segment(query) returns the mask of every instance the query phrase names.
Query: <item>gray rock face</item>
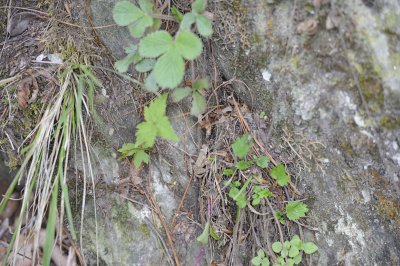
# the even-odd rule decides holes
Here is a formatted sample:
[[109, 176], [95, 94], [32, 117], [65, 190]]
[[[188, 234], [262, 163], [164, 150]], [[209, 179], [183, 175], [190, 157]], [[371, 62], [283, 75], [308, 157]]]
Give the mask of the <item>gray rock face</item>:
[[398, 265], [400, 261], [400, 219], [399, 215], [400, 139], [400, 59], [400, 3], [395, 0], [382, 2], [374, 1], [313, 1], [321, 6], [315, 7], [307, 1], [233, 1], [216, 1], [212, 11], [216, 17], [214, 42], [218, 61], [226, 79], [234, 78], [247, 84], [248, 89], [239, 82], [234, 83], [234, 87], [239, 96], [253, 106], [256, 111], [265, 111], [274, 123], [274, 136], [271, 141], [276, 144], [281, 143], [283, 128], [309, 142], [321, 143], [313, 148], [307, 171], [299, 171], [298, 177], [311, 206], [314, 223], [320, 227], [316, 240], [320, 248], [318, 265], [334, 265], [343, 263], [347, 265]]

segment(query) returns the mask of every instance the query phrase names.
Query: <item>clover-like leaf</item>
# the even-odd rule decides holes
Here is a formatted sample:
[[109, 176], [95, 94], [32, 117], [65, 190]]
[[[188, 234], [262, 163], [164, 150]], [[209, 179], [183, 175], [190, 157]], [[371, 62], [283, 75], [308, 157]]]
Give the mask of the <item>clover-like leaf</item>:
[[150, 92], [157, 92], [158, 89], [157, 82], [156, 83], [154, 72], [151, 72], [147, 77], [145, 81], [145, 89]]
[[202, 36], [207, 37], [211, 36], [213, 34], [212, 23], [206, 16], [202, 15], [198, 15], [196, 18], [196, 26], [198, 31]]
[[178, 50], [183, 57], [188, 60], [193, 60], [198, 57], [201, 53], [203, 48], [203, 45], [200, 39], [193, 33], [189, 31], [182, 31], [180, 32], [179, 32], [176, 38], [175, 43]]
[[274, 242], [272, 245], [272, 249], [275, 253], [279, 253], [281, 252], [283, 247], [281, 242]]
[[208, 89], [210, 85], [209, 84], [208, 79], [204, 78], [202, 79], [196, 80], [193, 84], [192, 86], [194, 90]]
[[192, 10], [196, 12], [197, 13], [203, 13], [206, 7], [206, 3], [205, 0], [195, 0], [192, 4]]
[[300, 250], [301, 248], [302, 250], [302, 242], [298, 235], [294, 235], [291, 240], [290, 242], [292, 247], [293, 246]]
[[178, 102], [182, 100], [184, 98], [190, 95], [192, 91], [192, 89], [188, 87], [183, 87], [185, 88], [178, 88], [174, 89], [172, 94], [172, 98], [174, 102]]
[[147, 28], [153, 26], [153, 24], [154, 22], [152, 17], [148, 16], [144, 16], [142, 17], [132, 24], [129, 25], [128, 28], [130, 32], [133, 37], [138, 38], [142, 36]]
[[139, 5], [141, 9], [149, 15], [150, 14], [152, 14], [153, 10], [153, 5], [151, 1], [149, 0], [139, 0]]
[[196, 18], [196, 16], [192, 13], [186, 13], [183, 17], [182, 22], [180, 24], [180, 29], [183, 30], [190, 30], [191, 27], [194, 22], [195, 24]]
[[293, 246], [291, 246], [289, 250], [289, 257], [293, 258], [298, 255], [300, 251], [299, 250], [297, 247]]
[[171, 35], [166, 31], [160, 30], [162, 31], [157, 31], [149, 34], [142, 39], [141, 40], [139, 44], [139, 54], [144, 57], [149, 57], [154, 58], [159, 56], [165, 53], [172, 47], [173, 43], [173, 39]]
[[175, 88], [178, 84], [182, 82], [184, 74], [184, 62], [178, 51], [175, 49], [171, 49], [159, 58], [156, 63], [154, 69], [155, 78], [158, 84], [163, 88]]
[[129, 1], [121, 1], [116, 4], [113, 10], [113, 18], [117, 25], [122, 26], [126, 26], [136, 21], [140, 18], [144, 16], [144, 14], [142, 10], [141, 9], [137, 7]]
[[195, 91], [192, 95], [193, 100], [192, 103], [191, 114], [195, 116], [201, 114], [206, 110], [207, 106], [206, 100], [204, 98], [200, 93], [196, 92]]
[[286, 206], [286, 216], [287, 216], [289, 220], [296, 220], [305, 216], [309, 209], [308, 209], [307, 205], [299, 201], [289, 201]]
[[301, 254], [298, 255], [293, 258], [294, 264], [298, 265], [302, 260]]
[[240, 159], [244, 159], [250, 150], [253, 144], [252, 140], [250, 141], [249, 142], [247, 134], [245, 134], [240, 138], [236, 139], [235, 141], [231, 146], [234, 154]]
[[308, 242], [304, 243], [303, 247], [303, 251], [307, 254], [311, 254], [317, 251], [318, 249], [318, 247], [312, 242]]
[[124, 58], [115, 62], [115, 67], [117, 71], [121, 73], [125, 73], [129, 68], [129, 65], [133, 63], [135, 61], [136, 55], [134, 52], [133, 54], [129, 54]]
[[156, 61], [154, 59], [150, 59], [146, 58], [147, 59], [144, 59], [137, 64], [135, 66], [135, 70], [142, 73], [147, 72], [153, 69], [154, 66]]
[[278, 185], [282, 186], [286, 186], [289, 182], [290, 181], [290, 177], [286, 174], [286, 172], [285, 168], [283, 164], [279, 164], [272, 168], [269, 173], [271, 177], [276, 180], [277, 180]]

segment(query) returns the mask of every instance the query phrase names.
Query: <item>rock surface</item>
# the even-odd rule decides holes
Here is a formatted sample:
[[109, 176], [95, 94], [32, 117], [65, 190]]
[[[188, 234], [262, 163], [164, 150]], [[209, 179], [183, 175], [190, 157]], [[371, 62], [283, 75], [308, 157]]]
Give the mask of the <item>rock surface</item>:
[[[298, 169], [292, 169], [312, 209], [311, 220], [321, 229], [316, 235], [316, 241], [319, 247], [318, 265], [400, 265], [400, 259], [400, 195], [399, 183], [400, 167], [400, 4], [397, 0], [389, 0], [382, 3], [375, 1], [312, 1], [275, 1], [228, 0], [224, 1], [209, 1], [215, 18], [215, 33], [212, 40], [216, 58], [227, 81], [234, 78], [247, 84], [247, 88], [240, 82], [234, 82], [234, 88], [240, 97], [253, 107], [255, 111], [265, 111], [272, 120], [274, 131], [271, 140], [272, 146], [282, 144], [282, 136], [294, 136], [288, 142], [293, 147], [307, 147], [306, 151], [299, 149], [293, 151], [300, 156], [296, 159], [304, 164]], [[138, 211], [127, 203], [114, 198], [112, 207], [127, 209], [127, 216], [122, 216], [123, 220], [114, 215], [112, 221], [103, 220], [109, 216], [99, 216], [102, 229], [108, 228], [106, 232], [99, 232], [100, 239], [113, 239], [112, 243], [102, 244], [99, 250], [102, 260], [108, 264], [116, 263], [115, 258], [126, 258], [125, 263], [132, 260], [132, 254], [127, 255], [130, 249], [143, 250], [142, 257], [134, 257], [139, 262], [148, 259], [150, 264], [161, 259], [161, 253], [153, 248], [157, 245], [152, 234], [143, 235], [142, 241], [130, 241], [139, 233], [144, 209]], [[151, 169], [153, 181], [152, 187], [166, 218], [170, 219], [180, 199], [174, 198], [169, 186], [177, 180], [180, 189], [184, 188], [188, 177], [185, 172], [184, 157], [171, 145], [162, 143], [161, 147], [168, 150], [169, 156], [161, 156]], [[98, 29], [101, 39], [117, 58], [123, 57], [123, 49], [132, 41], [124, 28]], [[94, 0], [91, 5], [93, 20], [96, 25], [112, 24], [111, 11], [116, 1]], [[123, 129], [124, 120], [111, 126], [118, 136], [103, 134], [106, 142], [116, 149], [124, 143], [132, 141], [135, 122], [129, 122], [131, 127]], [[203, 251], [194, 244], [194, 232], [187, 242], [177, 246], [179, 252], [190, 254], [186, 265], [194, 265], [190, 258], [198, 257]], [[174, 124], [182, 133], [186, 128], [178, 119]], [[184, 149], [191, 154], [195, 153], [196, 146], [192, 144]], [[128, 221], [130, 230], [123, 228]], [[93, 222], [86, 228], [91, 232]], [[114, 229], [123, 224], [121, 231]]]
[[395, 0], [382, 2], [374, 1], [313, 1], [318, 5], [314, 6], [308, 1], [263, 1], [233, 0], [214, 3], [212, 11], [216, 17], [214, 42], [218, 62], [227, 80], [235, 78], [244, 82], [248, 88], [238, 82], [234, 83], [235, 91], [257, 111], [265, 111], [273, 121], [274, 129], [272, 143], [279, 144], [284, 131], [299, 136], [308, 143], [321, 143], [312, 148], [307, 169], [299, 172], [298, 177], [312, 207], [312, 217], [321, 230], [316, 235], [319, 253], [318, 265], [398, 265], [400, 261], [400, 198], [399, 193], [400, 159], [400, 79], [400, 3]]

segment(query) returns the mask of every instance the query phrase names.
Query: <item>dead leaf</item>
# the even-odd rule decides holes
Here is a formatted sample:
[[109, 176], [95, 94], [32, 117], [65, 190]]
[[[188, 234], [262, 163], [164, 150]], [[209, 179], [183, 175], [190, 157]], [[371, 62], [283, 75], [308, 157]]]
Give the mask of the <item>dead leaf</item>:
[[18, 86], [18, 103], [21, 109], [25, 109], [28, 107], [28, 103], [30, 96], [30, 80], [24, 79]]

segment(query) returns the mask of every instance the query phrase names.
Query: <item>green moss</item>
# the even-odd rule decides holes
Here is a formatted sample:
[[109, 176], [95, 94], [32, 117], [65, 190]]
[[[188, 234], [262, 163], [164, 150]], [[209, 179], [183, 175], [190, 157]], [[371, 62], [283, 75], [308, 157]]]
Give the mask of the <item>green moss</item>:
[[146, 239], [150, 238], [151, 234], [150, 228], [145, 224], [141, 224], [138, 229], [146, 238]]
[[381, 127], [387, 129], [394, 129], [400, 127], [400, 119], [398, 118], [393, 117], [388, 115], [384, 115], [381, 119], [379, 124], [380, 124]]

